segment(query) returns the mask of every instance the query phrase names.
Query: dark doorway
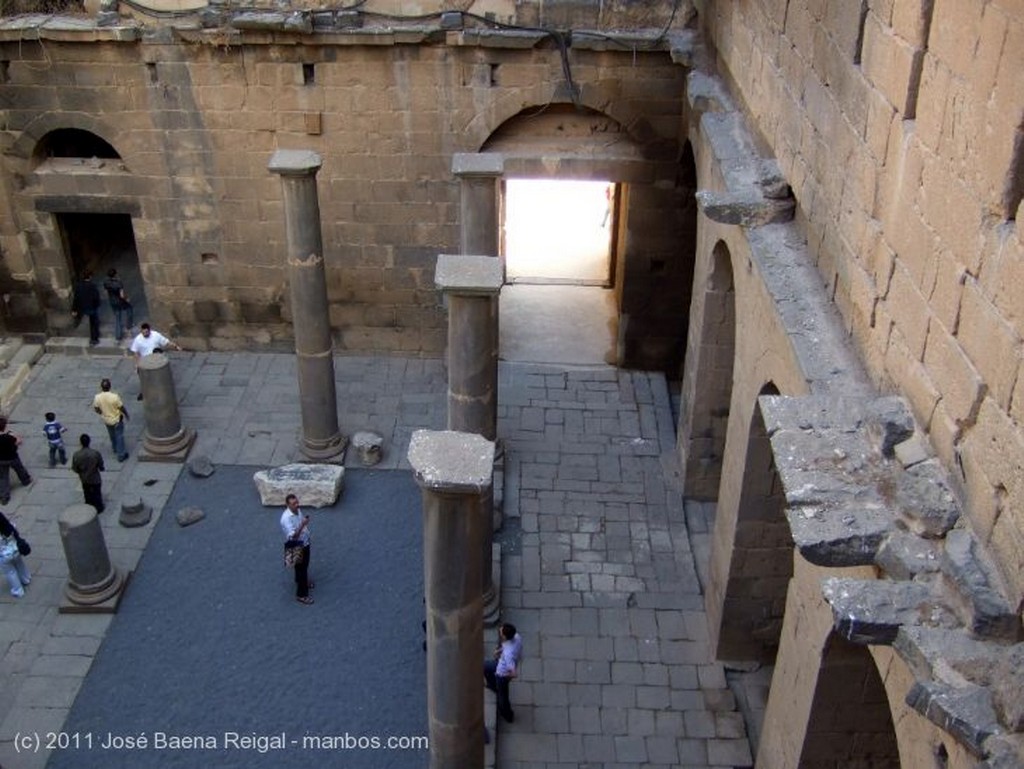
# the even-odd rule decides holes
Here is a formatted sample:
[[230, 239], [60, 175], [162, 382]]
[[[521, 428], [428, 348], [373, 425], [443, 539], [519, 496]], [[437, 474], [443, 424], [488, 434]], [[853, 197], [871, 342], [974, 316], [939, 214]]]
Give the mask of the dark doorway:
[[[96, 214], [60, 213], [58, 219], [72, 282], [76, 282], [85, 271], [92, 271], [96, 284], [101, 286], [110, 268], [116, 269], [124, 285], [126, 293], [133, 305], [136, 325], [149, 316], [130, 214]], [[101, 291], [104, 300], [100, 313], [101, 333], [102, 337], [112, 337], [114, 328], [112, 314], [105, 292]], [[88, 334], [84, 325], [77, 333], [81, 335]]]

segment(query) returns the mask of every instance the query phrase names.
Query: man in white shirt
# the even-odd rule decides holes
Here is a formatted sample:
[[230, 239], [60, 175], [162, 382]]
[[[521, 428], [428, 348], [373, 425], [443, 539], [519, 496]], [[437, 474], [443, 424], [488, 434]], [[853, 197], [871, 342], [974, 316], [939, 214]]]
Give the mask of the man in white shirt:
[[[159, 332], [152, 329], [149, 323], [141, 323], [140, 332], [134, 339], [129, 349], [134, 354], [137, 368], [141, 359], [150, 355], [159, 350], [161, 351], [169, 347], [179, 351], [183, 348]], [[143, 393], [140, 392], [136, 400], [143, 400]]]
[[499, 644], [494, 652], [494, 659], [484, 661], [484, 674], [487, 687], [496, 692], [498, 713], [508, 722], [514, 722], [514, 714], [510, 704], [509, 687], [511, 680], [517, 676], [522, 654], [522, 639], [512, 623], [503, 623], [499, 628]]
[[313, 585], [308, 578], [308, 571], [310, 556], [310, 543], [309, 516], [302, 513], [297, 496], [293, 493], [286, 496], [286, 507], [281, 516], [280, 525], [285, 537], [285, 547], [293, 546], [297, 542], [302, 548], [302, 557], [294, 564], [296, 587], [296, 601], [308, 605], [313, 603], [313, 599], [308, 594]]

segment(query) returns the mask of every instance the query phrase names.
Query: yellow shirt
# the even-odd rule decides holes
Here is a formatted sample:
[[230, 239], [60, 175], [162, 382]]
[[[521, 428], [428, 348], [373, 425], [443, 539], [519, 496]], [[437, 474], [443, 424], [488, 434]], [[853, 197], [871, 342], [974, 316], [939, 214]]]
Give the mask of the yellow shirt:
[[94, 409], [99, 409], [101, 417], [105, 424], [111, 426], [118, 424], [121, 419], [123, 404], [122, 400], [118, 394], [112, 391], [99, 392], [95, 397], [93, 403]]

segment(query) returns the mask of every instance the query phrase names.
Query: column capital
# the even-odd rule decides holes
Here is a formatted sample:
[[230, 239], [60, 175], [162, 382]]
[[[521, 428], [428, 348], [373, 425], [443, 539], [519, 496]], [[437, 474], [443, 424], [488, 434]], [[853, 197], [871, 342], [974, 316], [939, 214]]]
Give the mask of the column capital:
[[435, 274], [435, 286], [443, 292], [459, 295], [480, 295], [489, 296], [498, 294], [504, 282], [505, 277], [504, 260], [493, 256], [440, 254], [437, 259]]
[[454, 153], [452, 160], [452, 175], [463, 177], [482, 176], [498, 177], [504, 175], [504, 156], [499, 153]]
[[283, 176], [298, 176], [315, 175], [322, 165], [322, 157], [313, 150], [296, 150], [282, 149], [276, 151], [271, 158], [268, 165], [268, 170]]
[[451, 431], [416, 430], [412, 435], [408, 452], [408, 458], [418, 484], [426, 490], [443, 493], [467, 493], [482, 494], [492, 486], [495, 443], [475, 434]]

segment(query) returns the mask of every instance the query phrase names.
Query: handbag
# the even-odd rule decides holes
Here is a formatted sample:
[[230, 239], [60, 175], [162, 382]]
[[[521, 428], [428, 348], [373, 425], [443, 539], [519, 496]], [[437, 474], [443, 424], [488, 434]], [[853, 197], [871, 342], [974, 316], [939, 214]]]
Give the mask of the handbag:
[[304, 555], [304, 547], [300, 540], [290, 539], [284, 543], [284, 562], [287, 567], [293, 567], [302, 562]]
[[29, 542], [15, 532], [15, 540], [19, 554], [23, 556], [27, 556], [32, 552]]

